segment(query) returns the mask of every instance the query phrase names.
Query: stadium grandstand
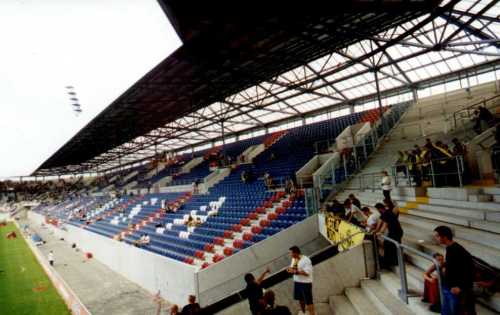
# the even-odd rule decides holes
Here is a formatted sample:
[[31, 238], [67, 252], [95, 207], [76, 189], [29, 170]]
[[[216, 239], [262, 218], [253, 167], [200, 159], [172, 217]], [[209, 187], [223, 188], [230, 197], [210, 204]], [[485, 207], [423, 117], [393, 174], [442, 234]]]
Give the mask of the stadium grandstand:
[[[181, 40], [183, 45], [143, 76], [30, 174], [0, 183], [0, 229], [2, 238], [25, 237], [31, 251], [72, 314], [280, 314], [287, 307], [292, 314], [500, 314], [500, 10], [498, 0], [344, 1], [266, 7], [251, 4], [243, 10], [239, 2], [158, 1]], [[0, 248], [0, 279], [13, 269]], [[0, 305], [8, 305], [13, 297], [0, 289]], [[247, 275], [264, 276], [248, 284]], [[39, 314], [66, 314], [57, 309]], [[7, 308], [8, 315], [16, 315], [15, 308]], [[313, 267], [305, 267], [309, 256]], [[298, 245], [302, 255], [294, 256]]]

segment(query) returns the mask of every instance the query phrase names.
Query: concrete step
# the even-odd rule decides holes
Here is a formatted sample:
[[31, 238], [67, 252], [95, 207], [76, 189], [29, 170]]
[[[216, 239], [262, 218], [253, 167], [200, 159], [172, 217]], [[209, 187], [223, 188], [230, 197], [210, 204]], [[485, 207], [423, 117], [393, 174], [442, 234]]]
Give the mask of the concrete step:
[[500, 211], [500, 203], [490, 202], [466, 201], [468, 200], [455, 200], [448, 198], [449, 199], [435, 198], [429, 197], [429, 204], [447, 206], [455, 207], [457, 208], [474, 209], [492, 211]]
[[[495, 295], [487, 299], [481, 298], [478, 299], [478, 303], [476, 305], [476, 309], [478, 314], [485, 315], [496, 314], [500, 313], [500, 293], [496, 293]], [[424, 285], [423, 273], [424, 269], [421, 269], [411, 265], [412, 264], [407, 264], [406, 266], [408, 283], [412, 288], [416, 288], [417, 292], [422, 294]]]
[[434, 228], [440, 225], [443, 225], [444, 222], [453, 229], [456, 238], [461, 239], [472, 242], [499, 250], [500, 250], [500, 235], [492, 232], [479, 230], [474, 229], [452, 224], [450, 220], [441, 222], [435, 220], [429, 219], [419, 218], [414, 216], [401, 214], [400, 218], [400, 222], [410, 224], [426, 230], [431, 240]]
[[500, 234], [500, 223], [498, 222], [492, 222], [481, 220], [479, 221], [470, 221], [470, 226], [473, 228], [480, 230], [491, 232], [493, 233]]
[[418, 210], [422, 210], [426, 211], [449, 215], [458, 216], [471, 219], [480, 220], [485, 220], [486, 216], [485, 211], [475, 209], [475, 208], [466, 209], [454, 207], [443, 206], [432, 204], [418, 204]]
[[[443, 247], [435, 244], [432, 240], [432, 236], [429, 236], [430, 232], [417, 227], [412, 227], [403, 223], [403, 229], [405, 232], [403, 239], [403, 243], [423, 251], [431, 255], [437, 252], [444, 254], [445, 250]], [[500, 250], [474, 242], [473, 242], [456, 237], [456, 241], [466, 248], [472, 255], [481, 259], [493, 266], [500, 269]]]
[[[399, 276], [392, 272], [382, 272], [380, 280], [383, 286], [393, 294], [393, 296], [398, 297], [399, 291], [401, 287], [400, 280]], [[428, 310], [429, 305], [425, 303], [421, 302], [421, 295], [416, 297], [409, 297], [408, 306], [415, 314], [422, 315], [430, 315], [435, 314]], [[409, 289], [412, 293], [414, 290], [410, 281], [409, 281]], [[407, 276], [408, 280], [409, 280], [410, 276]]]
[[469, 222], [468, 218], [461, 217], [457, 216], [442, 214], [433, 212], [425, 211], [418, 209], [408, 209], [406, 213], [413, 216], [420, 217], [430, 219], [443, 222], [446, 223], [450, 223], [467, 227], [469, 226]]
[[377, 308], [374, 308], [372, 302], [367, 296], [364, 290], [360, 288], [346, 288], [345, 293], [347, 297], [359, 315], [384, 315], [384, 313]]
[[390, 315], [410, 315], [415, 314], [405, 303], [395, 296], [390, 293], [379, 281], [373, 280], [361, 280], [361, 287], [372, 302], [383, 314]]
[[358, 315], [358, 313], [347, 297], [343, 295], [337, 295], [335, 296], [330, 296], [329, 299], [330, 311], [331, 309], [332, 314], [337, 315]]

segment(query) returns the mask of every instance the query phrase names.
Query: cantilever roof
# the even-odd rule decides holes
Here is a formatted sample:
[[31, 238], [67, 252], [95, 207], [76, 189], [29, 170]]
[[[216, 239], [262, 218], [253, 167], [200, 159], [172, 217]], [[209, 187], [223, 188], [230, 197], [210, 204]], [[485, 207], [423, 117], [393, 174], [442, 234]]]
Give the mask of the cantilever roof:
[[[423, 3], [399, 1], [345, 1], [351, 5], [363, 3], [366, 7], [353, 12], [349, 6], [332, 11], [320, 6], [303, 6], [285, 16], [272, 9], [250, 20], [235, 7], [227, 7], [224, 15], [217, 14], [204, 6], [190, 11], [189, 1], [170, 1], [167, 5], [161, 1], [184, 43], [180, 49], [170, 56], [126, 92], [41, 166], [36, 173], [52, 172], [81, 171], [101, 164], [101, 168], [150, 156], [156, 151], [179, 149], [249, 129], [264, 128], [276, 121], [298, 117], [330, 107], [358, 103], [372, 96], [376, 91], [374, 75], [376, 69], [381, 92], [410, 91], [430, 79], [458, 72], [469, 67], [491, 67], [497, 64], [500, 56], [498, 36], [500, 32], [498, 1], [443, 1], [436, 10], [436, 0]], [[372, 8], [373, 3], [385, 5], [384, 11]], [[73, 168], [60, 168], [75, 164]]]

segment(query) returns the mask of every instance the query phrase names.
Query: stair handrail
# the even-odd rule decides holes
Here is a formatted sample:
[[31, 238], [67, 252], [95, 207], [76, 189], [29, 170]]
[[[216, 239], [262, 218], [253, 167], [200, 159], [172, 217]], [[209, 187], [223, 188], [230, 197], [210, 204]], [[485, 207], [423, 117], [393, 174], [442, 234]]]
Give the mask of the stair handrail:
[[[497, 94], [493, 96], [474, 103], [458, 110], [453, 113], [454, 128], [456, 129], [457, 127], [457, 123], [458, 119], [456, 118], [465, 118], [469, 120], [470, 120], [472, 116], [471, 113], [472, 112], [476, 109], [482, 105], [486, 107], [487, 102], [489, 102], [495, 99], [500, 98], [500, 94]], [[465, 117], [462, 115], [465, 114]]]
[[[408, 298], [411, 296], [408, 292], [408, 285], [406, 267], [404, 259], [404, 251], [412, 252], [411, 253], [429, 261], [435, 265], [436, 271], [441, 304], [442, 306], [444, 301], [443, 282], [443, 276], [441, 271], [441, 267], [438, 261], [433, 257], [417, 249], [407, 245], [400, 243], [393, 239], [381, 234], [376, 234], [378, 237], [395, 245], [397, 252], [398, 264], [401, 287], [399, 294], [401, 300], [407, 304], [409, 303]], [[378, 262], [378, 250], [379, 249], [375, 250], [376, 256]], [[378, 246], [378, 242], [374, 242], [374, 246]], [[378, 274], [381, 270], [376, 270]], [[442, 310], [440, 314], [443, 314]], [[375, 266], [379, 267], [378, 264]], [[443, 308], [441, 306], [441, 311]]]

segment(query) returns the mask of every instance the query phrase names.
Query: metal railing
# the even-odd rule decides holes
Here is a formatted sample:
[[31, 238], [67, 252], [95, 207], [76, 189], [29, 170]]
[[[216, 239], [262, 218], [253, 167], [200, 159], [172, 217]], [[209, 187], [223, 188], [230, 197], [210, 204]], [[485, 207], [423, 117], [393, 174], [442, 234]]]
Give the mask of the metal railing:
[[[434, 159], [424, 163], [412, 164], [412, 170], [409, 164], [396, 164], [391, 167], [389, 176], [394, 187], [420, 187], [422, 181], [430, 181], [432, 187], [451, 186], [463, 187], [464, 183], [464, 176], [465, 168], [463, 156], [456, 156], [448, 158]], [[379, 189], [381, 186], [381, 181], [384, 176], [381, 172], [361, 174], [351, 178], [357, 180], [358, 186], [354, 181], [354, 185], [361, 190], [368, 189]], [[441, 163], [445, 163], [447, 168], [453, 171], [441, 171], [443, 164]]]
[[[330, 169], [319, 177], [319, 183], [315, 185], [313, 189], [306, 190], [306, 196], [309, 194], [310, 205], [316, 205], [318, 208], [322, 200], [324, 200], [326, 196], [339, 191], [343, 189], [349, 180], [354, 177], [357, 172], [367, 163], [370, 156], [377, 148], [380, 144], [383, 137], [397, 124], [407, 107], [397, 107], [392, 110], [384, 114], [385, 118], [384, 121], [379, 120], [369, 132], [363, 135], [364, 136], [357, 145], [351, 148], [352, 150], [350, 156], [342, 155], [339, 164], [331, 165]], [[386, 124], [386, 128], [382, 128], [382, 124]], [[339, 174], [336, 173], [339, 169]]]
[[[442, 280], [443, 276], [441, 272], [441, 267], [438, 261], [433, 257], [419, 250], [409, 246], [400, 243], [384, 235], [375, 235], [384, 241], [387, 241], [391, 243], [396, 247], [397, 251], [398, 266], [400, 281], [401, 288], [399, 292], [400, 299], [407, 304], [409, 303], [408, 298], [414, 296], [409, 293], [406, 266], [404, 256], [406, 251], [410, 253], [418, 256], [431, 262], [435, 267], [436, 271], [441, 304], [444, 301], [443, 284]], [[378, 261], [378, 242], [374, 242], [376, 257], [376, 261]], [[377, 263], [377, 272], [381, 271], [380, 270]]]
[[[466, 120], [470, 121], [473, 116], [473, 112], [481, 106], [483, 106], [489, 109], [496, 107], [496, 101], [500, 99], [500, 94], [498, 94], [493, 96], [472, 104], [466, 107], [456, 111], [453, 114], [454, 127], [457, 128], [458, 122], [458, 121], [462, 120]], [[494, 107], [489, 107], [490, 103], [494, 103]]]

